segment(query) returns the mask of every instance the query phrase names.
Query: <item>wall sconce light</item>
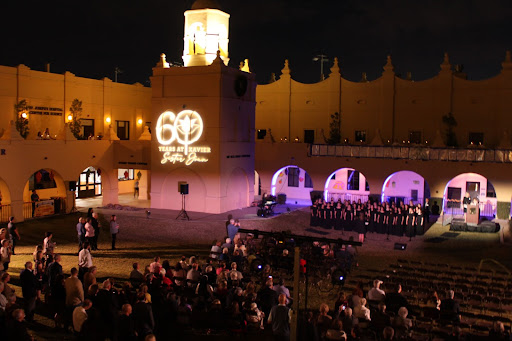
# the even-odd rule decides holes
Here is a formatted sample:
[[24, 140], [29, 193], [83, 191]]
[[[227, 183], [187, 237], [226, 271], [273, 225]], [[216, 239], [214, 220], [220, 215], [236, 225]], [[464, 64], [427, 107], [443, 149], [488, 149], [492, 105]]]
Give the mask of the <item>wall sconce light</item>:
[[143, 121], [142, 118], [140, 118], [137, 120], [137, 124], [139, 125], [142, 125]]
[[27, 119], [28, 115], [26, 112], [23, 112], [21, 115], [21, 116], [23, 119]]
[[72, 121], [73, 116], [70, 114], [67, 116], [68, 121]]
[[106, 117], [106, 119], [105, 119], [107, 123], [111, 123], [111, 118], [110, 117]]

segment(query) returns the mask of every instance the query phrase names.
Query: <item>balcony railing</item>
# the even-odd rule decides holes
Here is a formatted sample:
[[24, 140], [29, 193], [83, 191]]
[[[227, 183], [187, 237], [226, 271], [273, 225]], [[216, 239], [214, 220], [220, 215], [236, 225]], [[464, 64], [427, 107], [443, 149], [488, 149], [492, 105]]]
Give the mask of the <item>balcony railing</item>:
[[496, 149], [466, 148], [441, 148], [427, 147], [405, 146], [374, 146], [352, 145], [330, 145], [310, 144], [309, 156], [324, 157], [345, 157], [368, 158], [395, 159], [416, 160], [454, 161], [477, 162], [508, 163], [512, 163], [512, 150]]
[[11, 216], [11, 205], [7, 204], [9, 205], [0, 205], [0, 223], [5, 223], [9, 221], [9, 217]]

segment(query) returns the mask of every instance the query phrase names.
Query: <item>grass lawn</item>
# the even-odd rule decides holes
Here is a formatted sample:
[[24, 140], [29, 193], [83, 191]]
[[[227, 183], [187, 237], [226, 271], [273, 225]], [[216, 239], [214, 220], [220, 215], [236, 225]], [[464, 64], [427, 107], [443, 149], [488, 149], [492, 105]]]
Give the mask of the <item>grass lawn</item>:
[[[105, 210], [99, 210], [102, 229], [99, 239], [99, 250], [93, 252], [93, 262], [98, 268], [98, 277], [113, 277], [119, 280], [127, 279], [133, 262], [139, 262], [141, 269], [152, 261], [153, 257], [158, 255], [174, 264], [181, 255], [207, 257], [213, 240], [223, 238], [226, 233], [224, 221], [180, 221], [170, 217], [163, 217], [147, 219], [143, 213]], [[453, 237], [442, 237], [448, 228], [435, 223], [424, 236], [418, 237], [409, 242], [408, 238], [392, 236], [387, 240], [385, 235], [369, 234], [363, 246], [358, 248], [358, 258], [359, 266], [354, 273], [368, 268], [377, 269], [384, 269], [401, 258], [438, 263], [448, 263], [453, 265], [477, 267], [482, 259], [493, 259], [509, 269], [512, 268], [512, 259], [509, 245], [500, 244], [499, 233], [490, 234], [465, 232]], [[29, 221], [17, 224], [21, 239], [16, 249], [17, 253], [12, 259], [9, 271], [12, 275], [14, 284], [26, 261], [32, 261], [32, 252], [37, 244], [42, 244], [46, 231], [52, 231], [57, 245], [56, 252], [62, 255], [62, 263], [65, 273], [69, 273], [71, 267], [77, 266], [78, 259], [77, 255], [76, 226], [79, 216], [85, 216], [84, 212]], [[357, 236], [354, 232], [341, 235], [339, 231], [329, 231], [309, 228], [309, 212], [305, 209], [283, 214], [271, 219], [255, 219], [242, 220], [242, 228], [276, 231], [290, 230], [292, 233], [348, 239], [352, 235], [357, 241]], [[108, 229], [108, 220], [111, 214], [117, 214], [121, 230], [118, 236], [117, 251], [110, 250], [110, 237]], [[309, 293], [309, 308], [316, 307], [322, 300], [333, 303], [337, 293], [337, 289], [325, 294], [312, 289]], [[41, 318], [42, 329], [35, 331], [39, 339], [64, 339], [66, 335], [55, 336], [48, 328], [52, 323]], [[407, 249], [403, 251], [392, 249], [395, 242], [407, 243]], [[488, 268], [501, 269], [499, 265], [489, 263]], [[22, 294], [19, 287], [17, 293]]]

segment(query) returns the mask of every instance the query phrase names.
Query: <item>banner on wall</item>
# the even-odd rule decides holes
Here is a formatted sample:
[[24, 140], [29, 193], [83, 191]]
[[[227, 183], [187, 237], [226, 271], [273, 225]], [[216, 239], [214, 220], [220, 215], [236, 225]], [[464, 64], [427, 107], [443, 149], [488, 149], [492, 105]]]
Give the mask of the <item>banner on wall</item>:
[[34, 216], [37, 217], [41, 217], [45, 216], [52, 215], [55, 213], [54, 202], [54, 200], [43, 200], [45, 201], [41, 201], [35, 202], [35, 207]]

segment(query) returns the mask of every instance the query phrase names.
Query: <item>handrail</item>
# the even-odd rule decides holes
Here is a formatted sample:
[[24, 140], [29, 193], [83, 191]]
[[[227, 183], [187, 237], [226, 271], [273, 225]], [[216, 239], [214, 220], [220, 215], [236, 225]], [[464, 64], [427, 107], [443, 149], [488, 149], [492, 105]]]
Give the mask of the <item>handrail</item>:
[[506, 149], [463, 148], [444, 148], [424, 146], [395, 146], [391, 145], [387, 146], [351, 145], [340, 145], [310, 144], [308, 156], [326, 157], [345, 157], [368, 158], [393, 159], [422, 160], [433, 160], [458, 162], [456, 161], [479, 162], [512, 163], [512, 150]]

